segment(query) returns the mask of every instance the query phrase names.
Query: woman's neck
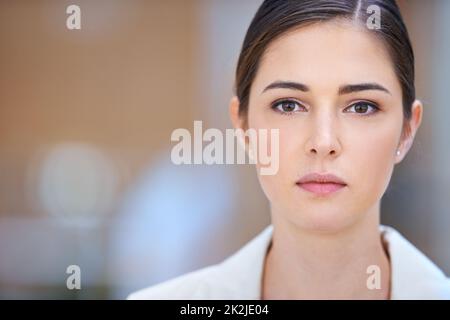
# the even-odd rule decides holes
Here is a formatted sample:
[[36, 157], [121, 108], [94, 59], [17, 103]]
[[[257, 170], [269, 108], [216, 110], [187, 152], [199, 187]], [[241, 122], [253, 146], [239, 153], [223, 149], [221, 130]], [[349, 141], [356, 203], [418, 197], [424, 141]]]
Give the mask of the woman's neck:
[[[274, 227], [272, 242], [266, 256], [263, 276], [262, 299], [388, 299], [390, 288], [390, 269], [388, 257], [383, 247], [379, 229], [379, 214], [376, 207], [360, 221], [354, 225], [338, 232], [328, 233], [306, 231], [287, 221], [281, 219], [273, 221]], [[368, 280], [380, 276], [380, 289], [368, 286]], [[368, 273], [368, 266], [377, 266]]]

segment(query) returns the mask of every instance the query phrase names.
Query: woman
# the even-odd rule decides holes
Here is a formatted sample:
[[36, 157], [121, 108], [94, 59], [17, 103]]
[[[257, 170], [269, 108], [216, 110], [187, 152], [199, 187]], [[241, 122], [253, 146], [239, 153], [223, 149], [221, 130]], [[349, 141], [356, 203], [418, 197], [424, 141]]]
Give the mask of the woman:
[[404, 158], [411, 147], [422, 118], [423, 106], [415, 97], [414, 78], [414, 57], [408, 34], [395, 1], [379, 0], [362, 1], [340, 0], [311, 1], [303, 0], [265, 0], [258, 10], [247, 32], [239, 58], [236, 75], [236, 94], [230, 101], [230, 116], [235, 129], [279, 129], [279, 169], [276, 175], [258, 175], [263, 190], [270, 202], [272, 224], [235, 254], [221, 263], [187, 274], [133, 294], [128, 298], [135, 299], [428, 299], [450, 299], [450, 280], [429, 260], [394, 229], [380, 224], [380, 201], [387, 188], [394, 166]]

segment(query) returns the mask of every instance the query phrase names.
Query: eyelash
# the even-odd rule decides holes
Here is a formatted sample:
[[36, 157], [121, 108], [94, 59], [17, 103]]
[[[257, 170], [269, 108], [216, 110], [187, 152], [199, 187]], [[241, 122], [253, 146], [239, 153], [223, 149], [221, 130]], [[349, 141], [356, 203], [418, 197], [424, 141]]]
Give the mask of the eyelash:
[[[287, 102], [296, 104], [297, 105], [305, 109], [306, 109], [302, 104], [297, 101], [293, 99], [284, 99], [273, 102], [271, 105], [271, 109], [272, 109], [276, 112], [281, 113], [279, 114], [290, 116], [300, 111], [283, 111], [278, 109], [277, 107], [282, 104]], [[366, 113], [360, 113], [354, 112], [352, 113], [359, 114], [362, 116], [369, 116], [375, 114], [380, 111], [380, 109], [377, 105], [376, 103], [369, 101], [362, 100], [354, 102], [345, 108], [346, 109], [353, 107], [359, 104], [364, 104], [370, 106], [373, 110], [372, 112]]]

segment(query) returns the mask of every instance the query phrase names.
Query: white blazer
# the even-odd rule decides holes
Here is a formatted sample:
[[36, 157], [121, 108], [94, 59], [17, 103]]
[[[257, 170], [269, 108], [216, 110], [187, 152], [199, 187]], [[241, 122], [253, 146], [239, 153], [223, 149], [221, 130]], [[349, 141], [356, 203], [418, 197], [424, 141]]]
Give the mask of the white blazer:
[[[255, 300], [261, 299], [261, 287], [265, 256], [272, 237], [273, 225], [269, 225], [263, 231], [235, 253], [220, 263], [191, 272], [130, 294], [127, 299], [183, 299], [187, 300], [196, 299], [213, 299], [230, 300], [234, 299]], [[442, 271], [398, 232], [394, 228], [381, 225], [380, 229], [389, 251], [391, 270], [391, 290], [390, 295], [391, 299], [450, 299], [450, 279], [446, 277]]]

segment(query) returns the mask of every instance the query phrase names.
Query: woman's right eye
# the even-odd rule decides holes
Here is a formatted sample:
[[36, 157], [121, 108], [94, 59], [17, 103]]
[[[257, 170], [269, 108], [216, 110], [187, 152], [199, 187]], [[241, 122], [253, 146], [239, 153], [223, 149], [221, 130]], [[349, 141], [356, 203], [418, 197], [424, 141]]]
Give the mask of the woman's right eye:
[[281, 100], [272, 104], [272, 109], [273, 109], [278, 112], [280, 112], [284, 114], [291, 114], [300, 111], [302, 107], [304, 110], [304, 108], [301, 104], [294, 100]]

